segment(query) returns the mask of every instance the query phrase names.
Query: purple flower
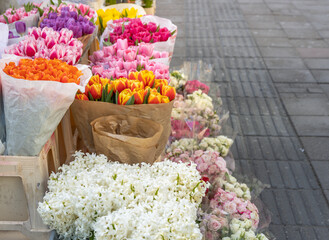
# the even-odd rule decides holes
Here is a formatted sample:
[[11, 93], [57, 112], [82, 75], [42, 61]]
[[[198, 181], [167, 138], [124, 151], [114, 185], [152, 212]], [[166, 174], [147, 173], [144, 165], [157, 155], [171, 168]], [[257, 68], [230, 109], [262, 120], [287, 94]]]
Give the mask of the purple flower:
[[17, 21], [15, 23], [15, 27], [18, 34], [23, 35], [26, 31], [26, 26], [25, 22]]
[[9, 31], [9, 34], [8, 39], [17, 38], [19, 38], [19, 36], [14, 36], [14, 35], [12, 31]]

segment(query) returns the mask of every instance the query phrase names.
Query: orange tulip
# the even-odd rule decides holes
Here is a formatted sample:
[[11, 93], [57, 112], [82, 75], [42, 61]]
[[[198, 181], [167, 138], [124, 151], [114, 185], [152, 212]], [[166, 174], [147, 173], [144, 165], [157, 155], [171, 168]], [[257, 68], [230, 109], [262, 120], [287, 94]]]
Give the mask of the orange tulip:
[[130, 72], [128, 78], [130, 80], [138, 80], [138, 76], [139, 72]]
[[101, 83], [101, 79], [100, 79], [99, 75], [95, 75], [91, 77], [88, 83], [89, 86], [90, 84], [90, 86], [94, 84], [100, 84]]
[[141, 82], [137, 80], [129, 80], [127, 81], [128, 89], [129, 87], [132, 91], [137, 88], [139, 89], [140, 88], [144, 89], [144, 85], [143, 82]]
[[131, 90], [129, 89], [124, 89], [119, 95], [118, 100], [118, 104], [123, 105], [125, 105], [131, 97], [133, 94]]
[[160, 92], [162, 92], [162, 88], [163, 86], [167, 86], [168, 85], [168, 81], [164, 79], [156, 79], [155, 82], [154, 88], [157, 89], [160, 87]]
[[133, 91], [134, 99], [135, 97], [135, 102], [133, 103], [138, 104], [143, 104], [144, 98], [144, 90], [142, 89], [136, 89]]
[[102, 96], [102, 85], [98, 83], [96, 83], [91, 86], [88, 87], [90, 88], [89, 91], [93, 98], [93, 99], [97, 100], [95, 99], [100, 99]]
[[105, 87], [107, 83], [108, 85], [110, 83], [110, 79], [106, 78], [100, 78], [100, 82], [104, 88]]
[[138, 80], [144, 83], [144, 87], [145, 86], [153, 87], [153, 86], [155, 82], [155, 76], [152, 71], [142, 70], [144, 71], [139, 72], [138, 76]]
[[82, 93], [76, 95], [76, 99], [83, 100], [89, 101], [87, 100], [89, 100], [87, 96], [84, 94], [80, 94]]
[[170, 101], [174, 100], [176, 95], [176, 91], [174, 87], [168, 86], [163, 86], [162, 89], [162, 94], [163, 96], [167, 96], [170, 100]]
[[169, 103], [170, 101], [170, 99], [166, 96], [162, 96], [161, 99], [161, 103]]
[[160, 104], [162, 101], [162, 97], [160, 93], [156, 92], [157, 93], [151, 92], [153, 93], [150, 93], [148, 100], [148, 104]]
[[114, 91], [118, 91], [119, 93], [126, 89], [127, 87], [127, 79], [123, 78], [122, 78], [112, 81], [114, 87]]

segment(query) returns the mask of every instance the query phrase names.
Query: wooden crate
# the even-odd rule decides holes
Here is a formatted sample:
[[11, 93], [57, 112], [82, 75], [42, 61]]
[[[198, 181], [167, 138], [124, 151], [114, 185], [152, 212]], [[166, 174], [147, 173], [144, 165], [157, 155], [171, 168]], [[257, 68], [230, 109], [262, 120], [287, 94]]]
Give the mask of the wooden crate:
[[47, 183], [50, 173], [57, 170], [60, 165], [59, 152], [57, 143], [58, 135], [57, 130], [45, 145], [38, 156], [34, 157], [14, 156], [0, 156], [0, 239], [8, 240], [13, 239], [18, 240], [22, 239], [37, 240], [51, 239], [52, 234], [46, 225], [44, 225], [41, 218], [37, 212], [38, 203], [42, 200], [47, 188]]

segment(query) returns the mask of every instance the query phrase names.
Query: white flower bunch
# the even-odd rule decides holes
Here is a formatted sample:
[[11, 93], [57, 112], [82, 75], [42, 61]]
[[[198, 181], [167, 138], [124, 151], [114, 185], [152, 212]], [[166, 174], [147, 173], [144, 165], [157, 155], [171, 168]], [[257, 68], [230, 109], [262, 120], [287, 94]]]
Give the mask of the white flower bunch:
[[220, 185], [221, 187], [221, 188], [228, 192], [232, 192], [238, 195], [236, 196], [245, 200], [251, 200], [251, 195], [249, 187], [244, 183], [239, 183], [236, 178], [231, 175], [227, 173], [226, 172], [224, 180], [223, 178]]
[[197, 146], [198, 146], [196, 139], [190, 138], [182, 138], [182, 139], [172, 142], [170, 146], [168, 147], [166, 151], [167, 153], [171, 152], [175, 153], [175, 149], [179, 149], [184, 152], [185, 151], [192, 151], [197, 150]]
[[59, 233], [62, 239], [84, 239], [91, 237], [93, 230], [97, 239], [201, 239], [202, 235], [195, 221], [197, 217], [196, 213], [208, 186], [205, 182], [200, 181], [201, 177], [194, 164], [189, 165], [167, 161], [151, 164], [131, 165], [109, 162], [105, 156], [92, 154], [85, 155], [79, 152], [75, 154], [75, 160], [68, 165], [63, 165], [58, 173], [52, 173], [48, 183], [49, 192], [47, 192], [42, 203], [39, 203], [38, 211], [44, 222]]
[[224, 158], [229, 152], [229, 150], [233, 143], [233, 140], [225, 136], [221, 135], [220, 136], [213, 138], [207, 137], [202, 139], [202, 140], [199, 145], [199, 148], [203, 150], [210, 151], [214, 151], [219, 152]]
[[256, 235], [256, 234], [252, 229], [252, 225], [251, 220], [244, 220], [244, 221], [236, 219], [232, 219], [231, 223], [230, 224], [230, 229], [229, 229], [231, 234], [229, 237], [225, 237], [221, 239], [224, 240], [242, 240], [240, 239], [247, 240], [268, 240], [268, 239], [265, 235], [261, 233]]
[[186, 85], [187, 79], [187, 78], [182, 72], [178, 71], [172, 71], [170, 75], [170, 81], [169, 85], [176, 88], [176, 90], [183, 90], [184, 86]]
[[183, 151], [190, 151], [197, 150], [212, 151], [219, 152], [222, 157], [226, 157], [228, 153], [230, 148], [233, 143], [233, 140], [225, 136], [221, 135], [215, 138], [207, 137], [203, 138], [199, 144], [198, 143], [195, 139], [189, 138], [185, 138], [178, 140], [174, 141], [167, 149], [167, 153], [171, 152], [175, 152], [175, 149], [179, 149]]

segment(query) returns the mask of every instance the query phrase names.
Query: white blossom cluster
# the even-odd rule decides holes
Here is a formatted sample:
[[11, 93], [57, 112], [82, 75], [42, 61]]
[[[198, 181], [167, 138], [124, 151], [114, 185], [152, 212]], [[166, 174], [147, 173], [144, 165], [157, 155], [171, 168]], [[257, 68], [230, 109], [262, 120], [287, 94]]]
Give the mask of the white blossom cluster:
[[74, 155], [76, 160], [67, 165], [63, 165], [58, 173], [52, 173], [48, 183], [49, 190], [46, 194], [43, 202], [39, 204], [38, 211], [44, 222], [59, 233], [62, 239], [85, 239], [92, 236], [92, 232], [95, 231], [95, 239], [195, 239], [203, 239], [196, 221], [197, 217], [197, 209], [200, 204], [208, 186], [205, 182], [200, 181], [201, 177], [194, 164], [189, 165], [167, 161], [151, 164], [131, 165], [109, 162], [105, 156], [92, 154], [85, 155], [79, 152]]
[[239, 220], [234, 218], [231, 222], [229, 228], [231, 234], [230, 235], [230, 236], [222, 238], [222, 240], [268, 240], [268, 239], [265, 235], [261, 233], [259, 234], [255, 234], [255, 233], [252, 229], [252, 224], [251, 220], [243, 220], [245, 221]]
[[187, 78], [184, 74], [179, 71], [172, 71], [170, 75], [170, 81], [169, 85], [175, 88], [177, 89], [175, 90], [182, 90], [186, 84], [187, 80]]
[[233, 143], [233, 140], [225, 136], [222, 135], [214, 138], [207, 137], [202, 139], [201, 143], [200, 141], [199, 147], [203, 150], [210, 151], [214, 151], [219, 152], [224, 158], [229, 152], [229, 150]]
[[225, 177], [221, 183], [221, 188], [228, 192], [232, 192], [236, 194], [238, 196], [236, 197], [242, 198], [245, 200], [251, 200], [251, 195], [249, 187], [244, 183], [239, 183], [236, 178], [231, 175], [230, 176], [227, 172], [225, 175]]
[[183, 151], [190, 151], [197, 150], [212, 151], [219, 152], [222, 157], [226, 157], [228, 153], [230, 148], [233, 143], [233, 140], [225, 136], [221, 135], [219, 136], [214, 138], [208, 137], [203, 138], [199, 144], [198, 143], [195, 139], [189, 138], [185, 138], [178, 140], [174, 141], [167, 149], [167, 152], [173, 152], [176, 150], [174, 149], [179, 149]]

